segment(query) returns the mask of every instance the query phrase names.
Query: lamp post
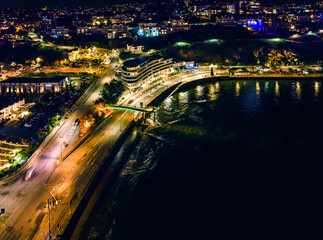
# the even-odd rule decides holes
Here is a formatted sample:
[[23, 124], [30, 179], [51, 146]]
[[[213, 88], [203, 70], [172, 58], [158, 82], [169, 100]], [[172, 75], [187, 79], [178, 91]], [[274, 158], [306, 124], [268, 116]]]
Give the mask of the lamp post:
[[63, 159], [62, 158], [62, 149], [63, 145], [62, 147], [63, 143], [63, 136], [60, 137], [61, 141], [61, 157], [60, 157], [62, 162]]
[[50, 220], [50, 201], [48, 198], [47, 208], [48, 206], [48, 219], [49, 233], [49, 240], [51, 240], [51, 235]]
[[51, 203], [53, 205], [57, 205], [58, 203], [58, 202], [51, 192], [50, 193], [53, 197], [53, 199], [48, 199], [47, 205], [48, 211], [48, 219], [49, 235], [49, 240], [52, 240], [51, 232], [50, 221], [50, 207]]
[[50, 190], [51, 197], [52, 196], [55, 201], [55, 205], [58, 205], [58, 201], [52, 193]]

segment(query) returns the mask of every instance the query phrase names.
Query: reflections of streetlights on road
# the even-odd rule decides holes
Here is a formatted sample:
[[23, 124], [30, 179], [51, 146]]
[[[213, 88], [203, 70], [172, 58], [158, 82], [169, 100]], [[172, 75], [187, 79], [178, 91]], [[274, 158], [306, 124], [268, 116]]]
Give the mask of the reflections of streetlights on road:
[[63, 146], [63, 136], [61, 136], [59, 137], [60, 141], [60, 158], [57, 159], [57, 164], [58, 164], [63, 161], [62, 154], [63, 148], [62, 150]]

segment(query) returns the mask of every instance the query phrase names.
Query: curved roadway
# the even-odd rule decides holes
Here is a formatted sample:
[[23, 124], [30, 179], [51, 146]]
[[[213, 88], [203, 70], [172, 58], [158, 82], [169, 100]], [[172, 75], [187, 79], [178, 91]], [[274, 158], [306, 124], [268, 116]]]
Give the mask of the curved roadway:
[[[48, 239], [48, 216], [46, 202], [54, 196], [58, 201], [58, 205], [50, 207], [52, 237], [62, 233], [91, 180], [106, 157], [123, 130], [130, 124], [134, 117], [134, 112], [128, 111], [116, 110], [96, 128], [91, 133], [87, 140], [73, 152], [61, 163], [57, 165], [57, 161], [60, 157], [63, 143], [73, 145], [78, 141], [78, 130], [73, 124], [75, 119], [80, 117], [87, 113], [93, 105], [93, 101], [97, 99], [99, 91], [105, 82], [111, 81], [114, 71], [113, 64], [106, 72], [103, 77], [93, 84], [77, 103], [73, 113], [56, 128], [30, 160], [12, 177], [2, 180], [0, 188], [0, 207], [6, 209], [6, 213], [1, 216], [0, 227], [0, 240], [31, 239]], [[137, 93], [128, 94], [122, 105], [134, 108], [142, 102], [146, 105], [167, 88], [180, 81], [182, 77], [168, 78], [162, 86], [145, 86]], [[200, 78], [205, 76], [206, 72], [185, 76], [185, 80], [189, 81]], [[24, 180], [25, 173], [29, 168], [33, 169], [32, 178], [28, 181]], [[132, 104], [124, 104], [130, 100], [133, 100]]]

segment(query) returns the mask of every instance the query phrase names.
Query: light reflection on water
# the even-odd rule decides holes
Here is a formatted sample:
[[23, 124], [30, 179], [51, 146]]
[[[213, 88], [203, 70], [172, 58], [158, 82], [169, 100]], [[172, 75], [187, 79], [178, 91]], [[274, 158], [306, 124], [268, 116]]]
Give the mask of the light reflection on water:
[[240, 86], [239, 82], [236, 83], [235, 92], [235, 96], [238, 97], [239, 97], [240, 93]]
[[279, 97], [280, 95], [279, 84], [277, 80], [275, 83], [275, 93], [276, 97]]
[[208, 98], [209, 96], [210, 101], [215, 101], [217, 98], [216, 90], [214, 85], [212, 84], [211, 83], [208, 87], [209, 91]]
[[264, 89], [266, 93], [269, 87], [269, 82], [265, 82], [265, 86]]
[[163, 103], [163, 107], [164, 106], [166, 110], [171, 110], [171, 107], [173, 96], [171, 96], [166, 99], [165, 100]]
[[296, 85], [296, 89], [297, 99], [301, 99], [301, 93], [302, 91], [301, 86], [299, 82], [297, 82]]
[[204, 91], [204, 87], [201, 85], [200, 85], [196, 87], [196, 94], [197, 98], [201, 98], [203, 95]]
[[259, 95], [260, 93], [260, 87], [259, 82], [256, 82], [256, 94]]
[[180, 104], [184, 104], [188, 103], [189, 97], [188, 99], [189, 95], [188, 92], [180, 92], [178, 95], [179, 102]]
[[[124, 215], [115, 217], [118, 228], [114, 232], [129, 232], [133, 235], [132, 229], [125, 231], [137, 221], [142, 226], [148, 226], [143, 233], [151, 230], [150, 222], [168, 222], [170, 214], [161, 214], [160, 207], [166, 205], [164, 211], [168, 211], [172, 214], [178, 210], [177, 202], [183, 203], [189, 201], [192, 195], [191, 187], [185, 190], [186, 186], [194, 186], [202, 191], [196, 197], [207, 196], [216, 187], [225, 186], [216, 197], [227, 196], [230, 192], [234, 192], [230, 199], [235, 197], [237, 191], [245, 192], [246, 186], [250, 186], [250, 192], [245, 195], [247, 200], [245, 204], [251, 203], [248, 210], [259, 213], [259, 207], [253, 208], [254, 200], [259, 194], [260, 189], [264, 189], [264, 194], [281, 198], [282, 193], [286, 191], [286, 186], [290, 186], [293, 175], [287, 175], [294, 170], [293, 162], [300, 163], [302, 167], [312, 160], [322, 161], [321, 147], [323, 143], [323, 128], [320, 124], [323, 120], [323, 105], [314, 103], [322, 103], [321, 82], [305, 81], [273, 81], [263, 82], [243, 81], [237, 82], [219, 82], [201, 85], [186, 91], [178, 93], [162, 102], [157, 111], [157, 119], [162, 125], [148, 130], [149, 135], [144, 136], [130, 159], [136, 159], [138, 167], [134, 166], [132, 170], [133, 175], [128, 178], [134, 179], [141, 184], [133, 196], [136, 200], [134, 205], [130, 205], [129, 217]], [[208, 203], [203, 199], [197, 205], [195, 199], [187, 204], [195, 210], [193, 206], [206, 206], [207, 212], [214, 204], [213, 200]], [[119, 203], [125, 204], [124, 197], [129, 195], [119, 194]], [[141, 202], [140, 211], [146, 214], [137, 214], [136, 204]], [[228, 211], [232, 206], [230, 201], [222, 216], [226, 216]], [[144, 171], [145, 178], [137, 180]], [[187, 216], [181, 216], [180, 220], [185, 222]], [[301, 174], [297, 172], [295, 180], [299, 179]], [[156, 194], [151, 194], [151, 190], [156, 190]], [[152, 239], [150, 235], [144, 239]], [[223, 205], [228, 201], [224, 198]], [[270, 198], [268, 205], [273, 203]], [[177, 206], [173, 211], [172, 206]], [[186, 205], [183, 209], [187, 211]]]
[[316, 81], [314, 83], [314, 96], [317, 97], [319, 96], [320, 87], [320, 83]]
[[[252, 119], [256, 121], [260, 121], [265, 110], [263, 109], [266, 107], [280, 108], [280, 104], [287, 104], [288, 107], [299, 107], [299, 103], [303, 102], [309, 99], [308, 94], [312, 95], [312, 100], [317, 103], [321, 101], [319, 98], [321, 89], [321, 82], [315, 81], [293, 81], [259, 81], [255, 82], [251, 81], [224, 81], [195, 86], [196, 87], [184, 92], [181, 92], [174, 96], [165, 100], [161, 106], [165, 110], [170, 114], [167, 119], [172, 118], [172, 116], [180, 113], [185, 115], [185, 111], [189, 112], [193, 105], [186, 106], [187, 104], [195, 101], [197, 103], [203, 103], [207, 101], [220, 103], [224, 101], [228, 112], [230, 112], [232, 107], [241, 109], [239, 111], [244, 113], [243, 119], [248, 121]], [[194, 111], [200, 111], [201, 106], [198, 104], [194, 104]], [[185, 106], [185, 109], [177, 109], [177, 104]], [[217, 105], [211, 105], [211, 109], [217, 111]], [[235, 104], [235, 106], [228, 106], [231, 104]], [[223, 89], [220, 94], [221, 87]], [[161, 112], [165, 115], [165, 111]], [[204, 119], [200, 115], [199, 118]]]
[[215, 88], [216, 92], [218, 92], [220, 91], [220, 86], [219, 82], [216, 82], [215, 86], [216, 90]]

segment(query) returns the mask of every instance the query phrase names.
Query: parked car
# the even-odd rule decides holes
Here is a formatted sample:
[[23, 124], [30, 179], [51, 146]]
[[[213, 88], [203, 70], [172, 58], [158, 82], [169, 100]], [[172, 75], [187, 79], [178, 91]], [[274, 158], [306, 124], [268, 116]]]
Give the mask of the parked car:
[[32, 124], [30, 123], [25, 123], [24, 126], [27, 127], [32, 127]]

